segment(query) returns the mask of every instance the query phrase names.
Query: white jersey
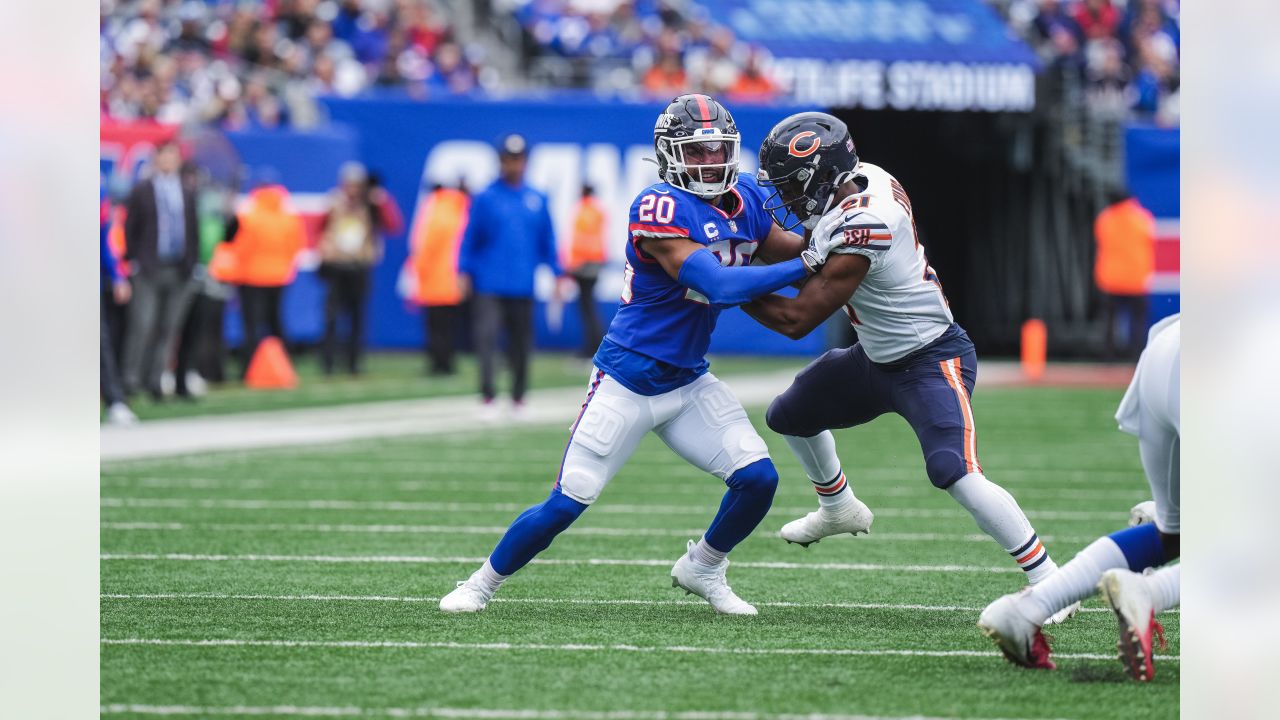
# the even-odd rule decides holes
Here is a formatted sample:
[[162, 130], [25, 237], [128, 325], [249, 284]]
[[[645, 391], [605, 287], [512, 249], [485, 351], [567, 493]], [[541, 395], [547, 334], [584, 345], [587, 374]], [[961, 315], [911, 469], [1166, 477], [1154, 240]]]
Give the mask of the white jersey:
[[833, 249], [832, 253], [864, 255], [872, 262], [868, 274], [845, 305], [845, 310], [856, 329], [863, 349], [872, 361], [883, 363], [895, 361], [935, 340], [943, 334], [954, 321], [936, 274], [929, 265], [917, 237], [910, 201], [899, 182], [879, 166], [860, 162], [855, 173], [866, 178], [867, 186], [865, 192], [850, 196], [827, 215], [840, 214], [839, 218], [826, 217], [822, 225], [834, 227], [832, 234], [843, 234], [843, 244]]

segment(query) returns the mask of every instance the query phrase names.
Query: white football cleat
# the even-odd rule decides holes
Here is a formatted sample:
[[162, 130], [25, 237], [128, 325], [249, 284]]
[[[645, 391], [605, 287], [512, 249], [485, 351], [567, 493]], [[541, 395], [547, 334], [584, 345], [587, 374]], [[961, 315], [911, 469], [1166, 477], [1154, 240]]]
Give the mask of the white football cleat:
[[1056, 625], [1064, 623], [1076, 615], [1079, 611], [1081, 607], [1081, 603], [1077, 601], [1055, 613], [1045, 620], [1044, 625]]
[[[671, 571], [672, 586], [681, 588], [708, 601], [718, 613], [733, 615], [758, 615], [757, 609], [737, 596], [726, 582], [726, 571], [730, 561], [726, 559], [718, 566], [706, 566], [695, 563], [687, 552], [676, 561]], [[695, 543], [690, 539], [687, 547], [690, 551]]]
[[1055, 665], [1050, 658], [1051, 651], [1047, 639], [1038, 625], [1024, 617], [1017, 607], [1018, 593], [1003, 596], [992, 603], [983, 610], [977, 624], [983, 634], [994, 641], [1007, 660], [1022, 667], [1037, 669], [1056, 669]]
[[1133, 527], [1144, 524], [1155, 523], [1156, 507], [1154, 500], [1149, 500], [1137, 504], [1131, 509], [1129, 519], [1129, 527]]
[[794, 543], [805, 547], [823, 538], [844, 533], [858, 534], [863, 533], [869, 534], [874, 515], [868, 507], [855, 497], [845, 507], [838, 509], [821, 508], [783, 526], [780, 531], [780, 536], [789, 543]]
[[1111, 569], [1104, 573], [1098, 587], [1103, 600], [1116, 614], [1119, 627], [1119, 640], [1117, 644], [1121, 660], [1132, 677], [1139, 682], [1152, 680], [1155, 673], [1153, 651], [1153, 638], [1158, 636], [1161, 647], [1165, 646], [1163, 628], [1155, 618], [1154, 604], [1143, 575], [1123, 569]]
[[485, 609], [487, 602], [493, 597], [493, 592], [487, 590], [474, 577], [465, 581], [459, 581], [455, 589], [441, 599], [439, 607], [442, 611], [451, 613], [470, 612], [479, 612]]

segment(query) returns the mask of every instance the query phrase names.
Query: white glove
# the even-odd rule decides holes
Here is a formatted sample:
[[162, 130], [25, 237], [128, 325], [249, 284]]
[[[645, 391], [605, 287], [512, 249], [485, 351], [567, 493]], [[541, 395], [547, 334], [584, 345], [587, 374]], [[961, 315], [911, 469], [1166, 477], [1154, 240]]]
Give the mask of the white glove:
[[1139, 503], [1130, 510], [1129, 527], [1133, 527], [1144, 524], [1155, 523], [1156, 508], [1154, 500], [1150, 500]]
[[811, 272], [815, 272], [826, 260], [833, 249], [844, 244], [842, 234], [835, 232], [842, 223], [846, 213], [839, 207], [829, 212], [821, 218], [810, 234], [809, 246], [801, 255], [807, 267], [812, 267]]

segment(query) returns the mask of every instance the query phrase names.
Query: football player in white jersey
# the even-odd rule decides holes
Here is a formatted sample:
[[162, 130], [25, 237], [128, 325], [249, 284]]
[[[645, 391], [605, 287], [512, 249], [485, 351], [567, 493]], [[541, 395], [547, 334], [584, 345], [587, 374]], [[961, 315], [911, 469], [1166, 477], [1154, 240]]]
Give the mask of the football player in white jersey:
[[[792, 338], [804, 337], [842, 306], [858, 332], [858, 344], [829, 351], [799, 373], [790, 387], [772, 402], [766, 417], [770, 428], [784, 436], [802, 464], [818, 495], [819, 509], [782, 527], [782, 538], [806, 546], [832, 534], [869, 532], [874, 513], [856, 497], [837, 454], [831, 430], [858, 426], [890, 411], [904, 417], [918, 435], [929, 480], [957, 500], [1036, 585], [1058, 569], [1015, 499], [986, 478], [978, 459], [976, 430], [970, 402], [976, 376], [976, 353], [965, 331], [955, 323], [940, 284], [917, 237], [911, 203], [901, 184], [882, 168], [860, 161], [846, 125], [830, 114], [808, 112], [790, 116], [775, 126], [760, 148], [760, 184], [775, 190], [767, 206], [784, 229], [801, 225], [810, 230], [811, 249], [830, 254], [822, 271], [808, 280], [793, 299], [776, 294], [759, 297], [742, 308], [764, 325]], [[1078, 603], [1056, 614], [1049, 622], [1062, 622], [1078, 609]]]
[[1116, 417], [1121, 430], [1138, 436], [1142, 464], [1154, 497], [1152, 510], [1145, 502], [1132, 510], [1131, 527], [1096, 540], [1071, 559], [1052, 578], [1026, 592], [1000, 597], [983, 611], [977, 625], [1013, 663], [1029, 668], [1054, 669], [1048, 641], [1040, 631], [1039, 621], [1062, 608], [1099, 592], [1118, 618], [1120, 658], [1133, 678], [1145, 682], [1154, 678], [1153, 636], [1164, 637], [1155, 615], [1180, 604], [1180, 564], [1174, 564], [1144, 575], [1143, 571], [1169, 563], [1180, 555], [1180, 320], [1177, 314], [1154, 326]]

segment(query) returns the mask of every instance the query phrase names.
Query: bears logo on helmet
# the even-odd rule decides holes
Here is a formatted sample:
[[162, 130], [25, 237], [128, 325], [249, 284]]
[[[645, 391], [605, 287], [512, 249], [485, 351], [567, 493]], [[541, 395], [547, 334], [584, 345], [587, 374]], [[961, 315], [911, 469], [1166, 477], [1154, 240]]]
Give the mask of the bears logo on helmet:
[[836, 188], [853, 177], [859, 160], [846, 124], [826, 113], [806, 112], [787, 117], [772, 129], [760, 148], [759, 185], [774, 189], [764, 207], [781, 227], [789, 230], [799, 225], [812, 229], [832, 205]]

